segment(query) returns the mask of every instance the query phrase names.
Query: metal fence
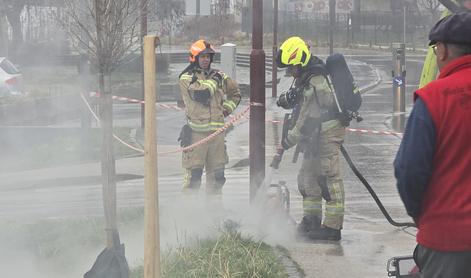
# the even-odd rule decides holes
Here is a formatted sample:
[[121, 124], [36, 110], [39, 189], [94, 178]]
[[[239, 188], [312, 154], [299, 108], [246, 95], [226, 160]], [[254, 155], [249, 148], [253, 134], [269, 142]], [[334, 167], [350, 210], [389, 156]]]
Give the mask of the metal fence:
[[[363, 12], [358, 14], [352, 13], [344, 13], [336, 15], [336, 24], [334, 28], [334, 40], [337, 47], [343, 47], [355, 44], [388, 45], [394, 42], [402, 42], [404, 38], [404, 12], [395, 13], [389, 12]], [[316, 45], [324, 46], [328, 44], [329, 39], [329, 16], [325, 13], [299, 13], [280, 11], [278, 15], [279, 24], [278, 27], [278, 38], [284, 38], [295, 35], [300, 36], [311, 41]], [[431, 15], [414, 11], [408, 11], [405, 16], [405, 36], [406, 40], [411, 47], [424, 47], [427, 42], [427, 35], [432, 22]], [[246, 9], [242, 13], [242, 31], [250, 33], [252, 29], [251, 22], [251, 14], [250, 10]], [[265, 11], [264, 16], [264, 33], [271, 33], [273, 25], [273, 14]]]

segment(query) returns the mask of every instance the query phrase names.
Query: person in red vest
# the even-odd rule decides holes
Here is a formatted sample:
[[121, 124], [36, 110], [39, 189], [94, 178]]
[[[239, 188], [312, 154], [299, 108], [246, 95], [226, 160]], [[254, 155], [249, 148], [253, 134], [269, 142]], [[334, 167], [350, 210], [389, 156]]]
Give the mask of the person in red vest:
[[471, 10], [471, 0], [459, 0], [458, 2], [464, 7], [469, 10]]
[[435, 53], [440, 73], [439, 78], [414, 93], [415, 102], [399, 149], [394, 164], [395, 175], [399, 193], [408, 213], [414, 220], [418, 227], [417, 240], [418, 244], [414, 252], [414, 258], [425, 278], [458, 278], [471, 277], [471, 12], [461, 12], [441, 19], [433, 28], [429, 35], [430, 43]]

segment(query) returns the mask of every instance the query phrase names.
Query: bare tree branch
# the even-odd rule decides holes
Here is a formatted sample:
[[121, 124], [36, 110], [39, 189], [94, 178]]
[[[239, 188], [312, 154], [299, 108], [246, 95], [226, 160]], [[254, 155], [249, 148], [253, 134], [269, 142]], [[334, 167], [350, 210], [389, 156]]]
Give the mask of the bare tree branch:
[[129, 51], [138, 41], [138, 33], [136, 28], [139, 23], [140, 17], [139, 11], [141, 7], [141, 1], [135, 0], [65, 0], [65, 12], [68, 17], [66, 21], [58, 19], [64, 27], [74, 39], [74, 46], [81, 52], [85, 52], [89, 54], [92, 61], [98, 68], [103, 70], [108, 73], [116, 69], [125, 58]]
[[439, 8], [441, 5], [441, 3], [437, 0], [417, 0], [419, 5], [422, 7], [424, 7], [426, 11], [430, 13], [431, 16], [430, 21], [432, 25], [437, 19], [438, 19], [440, 11]]
[[183, 17], [185, 12], [184, 5], [184, 1], [180, 0], [155, 0], [155, 9], [149, 11], [149, 13], [153, 13], [153, 14], [160, 23], [161, 30], [160, 31], [160, 35], [170, 35], [173, 29], [177, 28], [183, 24]]

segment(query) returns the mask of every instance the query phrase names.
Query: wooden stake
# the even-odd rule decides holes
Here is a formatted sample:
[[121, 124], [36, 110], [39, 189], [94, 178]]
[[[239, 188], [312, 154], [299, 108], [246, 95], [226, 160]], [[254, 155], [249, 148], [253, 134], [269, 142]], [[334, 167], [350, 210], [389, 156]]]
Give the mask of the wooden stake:
[[144, 263], [144, 278], [160, 278], [160, 237], [159, 216], [158, 193], [158, 178], [156, 132], [156, 112], [155, 105], [157, 92], [155, 86], [156, 76], [155, 72], [156, 67], [155, 44], [157, 36], [144, 36], [144, 53], [143, 57], [144, 71], [145, 105], [145, 175], [144, 179], [145, 187], [145, 207], [144, 216], [145, 220]]

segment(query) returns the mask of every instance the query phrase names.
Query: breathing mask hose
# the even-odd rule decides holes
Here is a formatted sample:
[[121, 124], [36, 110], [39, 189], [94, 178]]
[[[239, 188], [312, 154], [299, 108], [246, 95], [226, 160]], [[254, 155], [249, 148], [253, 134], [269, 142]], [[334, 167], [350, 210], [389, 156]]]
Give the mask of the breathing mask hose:
[[368, 191], [385, 217], [390, 224], [397, 227], [415, 227], [417, 226], [413, 223], [407, 222], [408, 223], [395, 222], [387, 211], [382, 203], [368, 182], [356, 167], [352, 161], [349, 155], [343, 145], [341, 147], [342, 156], [343, 155], [349, 166], [356, 176], [362, 183]]

